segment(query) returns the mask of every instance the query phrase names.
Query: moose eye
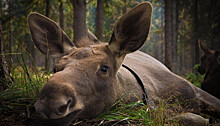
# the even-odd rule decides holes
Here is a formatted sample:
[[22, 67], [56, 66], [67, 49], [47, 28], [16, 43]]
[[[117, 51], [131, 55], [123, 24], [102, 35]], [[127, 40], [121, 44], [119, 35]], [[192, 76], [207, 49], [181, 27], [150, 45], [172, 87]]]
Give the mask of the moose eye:
[[106, 73], [107, 72], [109, 67], [104, 65], [103, 64], [100, 68], [101, 71]]

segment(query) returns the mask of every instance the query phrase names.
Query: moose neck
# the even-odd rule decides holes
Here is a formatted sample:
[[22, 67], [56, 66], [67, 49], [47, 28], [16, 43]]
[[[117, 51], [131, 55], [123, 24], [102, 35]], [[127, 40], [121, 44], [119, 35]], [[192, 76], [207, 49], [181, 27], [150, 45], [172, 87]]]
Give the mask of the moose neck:
[[215, 78], [219, 78], [220, 76], [220, 65], [215, 66], [217, 67], [213, 67], [210, 69], [208, 71], [205, 75], [205, 78], [203, 79], [208, 80]]
[[127, 69], [121, 66], [117, 73], [117, 82], [118, 82], [120, 86], [120, 90], [119, 95], [118, 93], [119, 98], [124, 95], [127, 95], [129, 96], [126, 96], [126, 100], [125, 98], [124, 101], [129, 102], [135, 102], [135, 101], [143, 99], [143, 90], [132, 73]]

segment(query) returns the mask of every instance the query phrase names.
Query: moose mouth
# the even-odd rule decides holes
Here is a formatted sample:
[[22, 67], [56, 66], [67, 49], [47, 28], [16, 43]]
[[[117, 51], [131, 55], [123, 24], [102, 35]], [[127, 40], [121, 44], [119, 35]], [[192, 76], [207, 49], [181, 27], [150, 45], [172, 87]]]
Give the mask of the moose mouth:
[[79, 114], [81, 110], [77, 110], [73, 112], [62, 118], [56, 119], [41, 119], [35, 120], [30, 123], [31, 126], [63, 126], [70, 125], [72, 121], [73, 121], [77, 119], [77, 115]]

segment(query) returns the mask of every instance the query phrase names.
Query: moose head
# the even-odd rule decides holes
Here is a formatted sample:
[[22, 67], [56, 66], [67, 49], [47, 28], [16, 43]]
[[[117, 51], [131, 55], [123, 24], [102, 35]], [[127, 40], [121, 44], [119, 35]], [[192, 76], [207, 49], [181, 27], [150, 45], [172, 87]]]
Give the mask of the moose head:
[[205, 44], [200, 41], [199, 40], [199, 45], [203, 52], [203, 54], [201, 58], [201, 63], [199, 69], [198, 67], [198, 72], [202, 74], [204, 74], [208, 72], [211, 68], [214, 68], [220, 65], [220, 51], [210, 50]]
[[[126, 55], [139, 49], [145, 42], [149, 32], [151, 23], [152, 7], [150, 3], [146, 2], [140, 4], [124, 15], [119, 19], [115, 25], [110, 41], [107, 43], [100, 42], [91, 32], [88, 32], [88, 36], [77, 42], [84, 46], [75, 46], [63, 30], [52, 20], [38, 13], [31, 13], [28, 18], [28, 22], [33, 41], [38, 49], [44, 54], [48, 54], [53, 57], [61, 57], [55, 67], [56, 73], [50, 78], [41, 91], [39, 98], [35, 104], [36, 111], [42, 115], [45, 119], [56, 119], [63, 118], [73, 113], [75, 118], [83, 119], [86, 118], [91, 118], [96, 116], [112, 106], [119, 97], [127, 91], [125, 81], [118, 72]], [[136, 90], [135, 86], [132, 90]]]

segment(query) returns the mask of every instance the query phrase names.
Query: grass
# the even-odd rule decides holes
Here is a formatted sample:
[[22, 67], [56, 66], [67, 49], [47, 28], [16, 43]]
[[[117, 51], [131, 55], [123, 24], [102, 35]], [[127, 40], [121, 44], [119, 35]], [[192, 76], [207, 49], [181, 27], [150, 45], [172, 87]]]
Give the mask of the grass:
[[174, 120], [166, 120], [171, 118], [171, 115], [166, 115], [168, 107], [172, 104], [166, 104], [165, 106], [165, 101], [161, 101], [158, 106], [154, 109], [149, 109], [149, 106], [140, 101], [132, 103], [127, 104], [122, 101], [123, 97], [117, 101], [111, 108], [94, 119], [90, 120], [76, 121], [78, 122], [73, 123], [73, 125], [98, 125], [96, 126], [109, 125], [113, 126], [120, 125], [136, 125], [155, 126], [175, 125], [178, 125], [178, 118]]
[[[11, 75], [13, 79], [14, 83], [14, 85], [9, 85], [5, 84], [9, 87], [5, 90], [0, 92], [0, 110], [1, 116], [0, 125], [21, 125], [27, 118], [31, 116], [32, 111], [34, 111], [33, 106], [36, 101], [38, 95], [45, 82], [49, 79], [48, 75], [44, 74], [43, 72], [39, 72], [39, 71], [36, 67], [28, 68], [25, 61], [26, 61], [23, 55], [22, 54], [20, 59], [17, 59], [18, 63], [17, 65], [14, 65], [12, 70], [11, 71]], [[6, 82], [8, 81], [3, 81]]]
[[[28, 119], [32, 117], [35, 113], [34, 108], [34, 104], [36, 101], [41, 89], [46, 82], [50, 78], [51, 74], [45, 74], [46, 72], [41, 71], [33, 65], [32, 65], [31, 69], [27, 67], [25, 58], [21, 55], [20, 61], [18, 58], [18, 64], [12, 68], [11, 74], [14, 80], [14, 85], [8, 85], [8, 88], [4, 91], [0, 91], [0, 110], [1, 116], [0, 125], [21, 125], [25, 124]], [[111, 108], [111, 109], [103, 113], [96, 118], [91, 120], [87, 120], [77, 121], [72, 124], [75, 125], [120, 125], [143, 125], [156, 126], [165, 125], [165, 120], [167, 117], [165, 114], [167, 105], [164, 105], [164, 102], [159, 103], [159, 107], [154, 110], [149, 109], [149, 107], [142, 102], [139, 101], [134, 103], [128, 103], [130, 104], [123, 103], [122, 96]], [[191, 77], [192, 78], [197, 78], [193, 75], [188, 73], [188, 79], [192, 81]], [[192, 79], [197, 81], [199, 79]], [[176, 124], [173, 121], [172, 124]]]
[[119, 100], [110, 108], [112, 109], [108, 110], [100, 115], [94, 119], [90, 120], [76, 121], [78, 122], [73, 123], [73, 125], [89, 125], [87, 124], [94, 125], [99, 125], [97, 126], [104, 125], [109, 125], [113, 126], [118, 125], [139, 125], [156, 126], [165, 125], [164, 106], [162, 105], [154, 110], [149, 109], [149, 106], [144, 104], [144, 103], [139, 101], [137, 102], [126, 104], [121, 101], [123, 100]]
[[195, 65], [193, 69], [196, 71], [194, 73], [192, 72], [187, 73], [184, 77], [186, 79], [196, 86], [197, 87], [201, 88], [201, 84], [203, 80], [205, 75], [202, 75], [197, 72], [197, 70], [199, 66], [199, 64]]
[[[117, 104], [117, 106], [113, 109], [104, 113], [97, 117], [103, 119], [100, 123], [99, 125], [104, 124], [104, 122], [111, 122], [112, 120], [113, 124], [111, 125], [116, 125], [123, 122], [132, 125], [130, 124], [147, 125], [155, 125], [156, 123], [157, 122], [162, 124], [163, 122], [163, 118], [164, 117], [158, 118], [156, 118], [160, 120], [158, 121], [153, 120], [156, 119], [153, 114], [153, 111], [155, 110], [150, 110], [148, 106], [143, 104], [142, 102], [134, 102], [136, 103], [124, 104]], [[160, 115], [162, 115], [161, 113]]]

